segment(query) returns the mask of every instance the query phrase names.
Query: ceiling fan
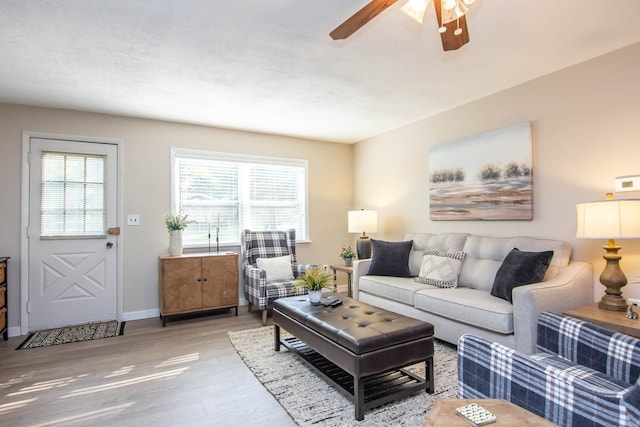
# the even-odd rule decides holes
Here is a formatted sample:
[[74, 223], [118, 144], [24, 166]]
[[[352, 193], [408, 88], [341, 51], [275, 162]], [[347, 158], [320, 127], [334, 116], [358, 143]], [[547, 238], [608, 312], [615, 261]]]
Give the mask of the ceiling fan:
[[[476, 0], [433, 0], [438, 21], [438, 26], [441, 37], [443, 48], [446, 51], [458, 49], [469, 42], [469, 34], [465, 15], [468, 10], [464, 4], [472, 4]], [[335, 40], [347, 38], [398, 0], [372, 0], [360, 10], [350, 17], [331, 32], [330, 36]], [[407, 14], [420, 23], [430, 0], [411, 0], [401, 9]]]

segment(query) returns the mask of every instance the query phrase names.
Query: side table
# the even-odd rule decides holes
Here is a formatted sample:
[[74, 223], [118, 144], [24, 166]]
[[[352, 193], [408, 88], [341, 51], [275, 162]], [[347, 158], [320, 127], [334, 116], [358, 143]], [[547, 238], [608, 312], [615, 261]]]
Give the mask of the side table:
[[456, 414], [456, 408], [463, 406], [470, 403], [476, 403], [492, 413], [496, 416], [496, 422], [487, 424], [487, 427], [500, 426], [510, 427], [517, 426], [557, 426], [555, 424], [503, 399], [438, 399], [433, 406], [423, 427], [469, 427], [471, 424]]
[[[626, 312], [619, 312], [600, 309], [596, 302], [570, 310], [564, 312], [563, 314], [580, 319], [611, 330], [638, 338], [640, 338], [640, 320], [634, 320], [626, 318]], [[639, 312], [637, 307], [635, 312]]]
[[333, 271], [334, 279], [334, 283], [336, 283], [337, 277], [337, 271], [343, 272], [347, 274], [348, 297], [352, 298], [352, 278], [353, 268], [352, 266], [336, 265], [330, 265], [330, 267]]

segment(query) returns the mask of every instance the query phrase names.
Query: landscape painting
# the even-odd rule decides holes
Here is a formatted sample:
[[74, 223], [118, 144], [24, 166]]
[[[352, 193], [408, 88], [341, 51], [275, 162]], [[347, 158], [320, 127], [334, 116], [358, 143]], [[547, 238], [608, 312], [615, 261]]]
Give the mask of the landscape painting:
[[429, 155], [430, 191], [430, 219], [435, 220], [533, 220], [533, 183], [531, 126], [529, 122], [523, 122], [515, 125], [435, 145], [430, 148]]

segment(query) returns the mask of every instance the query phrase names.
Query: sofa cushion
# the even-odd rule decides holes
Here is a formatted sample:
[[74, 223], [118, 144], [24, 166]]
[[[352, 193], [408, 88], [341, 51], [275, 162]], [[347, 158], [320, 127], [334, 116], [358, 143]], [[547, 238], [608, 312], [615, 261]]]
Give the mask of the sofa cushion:
[[518, 237], [506, 238], [469, 235], [465, 242], [463, 250], [466, 254], [460, 274], [458, 286], [480, 289], [485, 289], [488, 293], [491, 289], [498, 269], [511, 250], [516, 247], [523, 251], [530, 251], [535, 252], [552, 250], [554, 253], [543, 280], [548, 280], [556, 276], [560, 270], [568, 265], [571, 255], [571, 247], [568, 243], [563, 241], [525, 237]]
[[361, 277], [359, 281], [359, 290], [363, 292], [381, 297], [411, 306], [413, 306], [415, 292], [422, 289], [429, 288], [433, 288], [433, 286], [424, 284], [416, 283], [413, 278], [405, 278], [385, 276], [375, 276], [367, 275]]
[[515, 247], [507, 256], [498, 270], [490, 294], [499, 298], [512, 302], [512, 290], [516, 287], [539, 282], [543, 279], [553, 255], [553, 251], [534, 252], [522, 251]]
[[370, 268], [368, 274], [382, 276], [410, 277], [409, 264], [409, 251], [410, 253], [413, 241], [393, 242], [372, 239], [372, 258]]
[[258, 268], [266, 271], [266, 278], [268, 282], [277, 282], [290, 281], [294, 280], [291, 258], [290, 255], [276, 257], [262, 258], [256, 258], [257, 269]]
[[492, 296], [487, 291], [467, 288], [444, 289], [432, 287], [427, 289], [419, 290], [415, 293], [414, 304], [415, 308], [440, 316], [502, 334], [510, 334], [514, 333], [513, 324], [513, 305], [506, 301]]
[[464, 233], [442, 233], [438, 234], [428, 233], [407, 233], [404, 238], [405, 241], [412, 240], [413, 242], [409, 260], [409, 267], [411, 276], [418, 276], [420, 271], [424, 255], [424, 251], [431, 248], [443, 251], [462, 251], [464, 245], [468, 234]]
[[434, 249], [425, 249], [422, 265], [419, 274], [415, 279], [416, 282], [432, 285], [441, 288], [456, 288], [458, 281], [458, 276], [466, 253], [459, 251], [449, 251], [445, 252]]

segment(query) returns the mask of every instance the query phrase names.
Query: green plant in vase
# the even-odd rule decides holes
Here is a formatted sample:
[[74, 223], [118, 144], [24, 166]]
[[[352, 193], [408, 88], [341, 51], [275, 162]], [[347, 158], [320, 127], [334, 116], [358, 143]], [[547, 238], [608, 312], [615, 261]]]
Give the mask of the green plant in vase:
[[345, 266], [349, 266], [352, 265], [352, 260], [355, 255], [355, 254], [351, 245], [343, 244], [342, 244], [339, 255], [342, 259]]
[[169, 249], [170, 255], [175, 256], [182, 255], [183, 250], [182, 239], [182, 232], [192, 221], [188, 220], [188, 215], [182, 215], [178, 213], [170, 213], [165, 214], [165, 224], [167, 229], [170, 234], [170, 242]]
[[332, 275], [318, 267], [307, 268], [304, 275], [294, 281], [294, 285], [299, 289], [307, 289], [309, 292], [310, 301], [313, 303], [317, 303], [320, 301], [322, 289], [332, 287]]

